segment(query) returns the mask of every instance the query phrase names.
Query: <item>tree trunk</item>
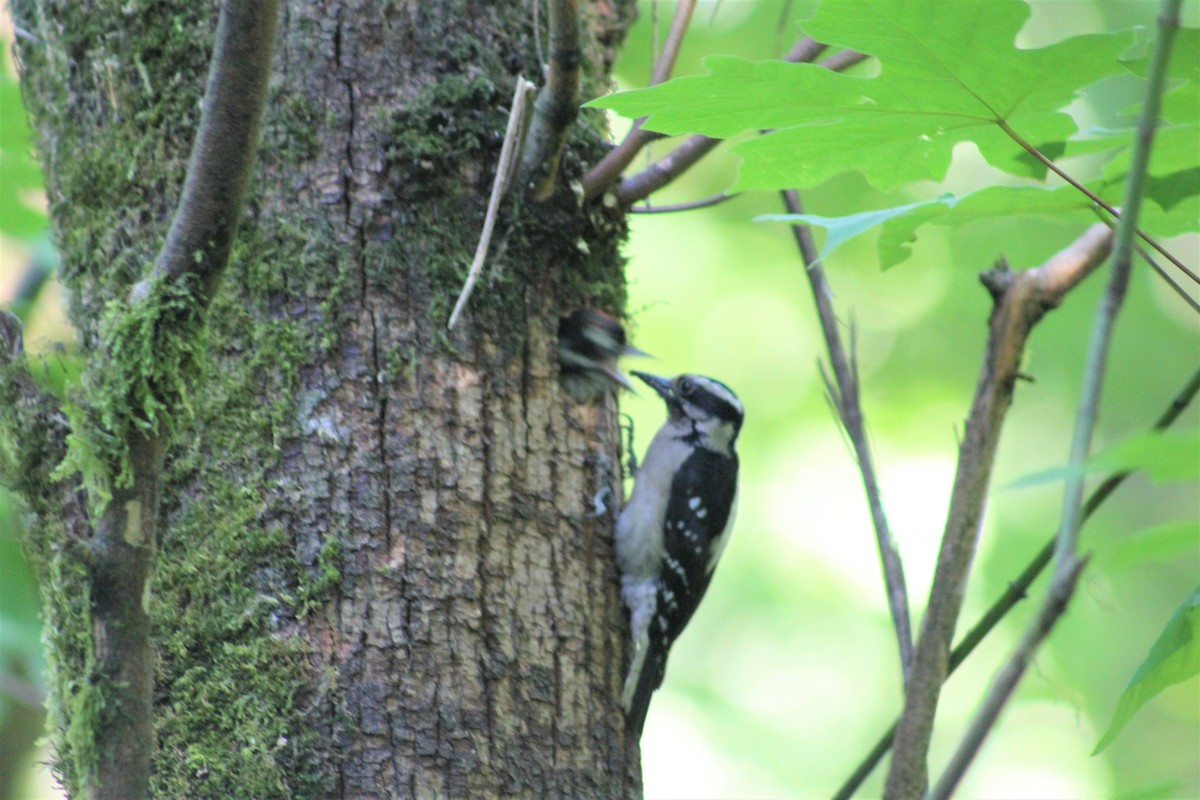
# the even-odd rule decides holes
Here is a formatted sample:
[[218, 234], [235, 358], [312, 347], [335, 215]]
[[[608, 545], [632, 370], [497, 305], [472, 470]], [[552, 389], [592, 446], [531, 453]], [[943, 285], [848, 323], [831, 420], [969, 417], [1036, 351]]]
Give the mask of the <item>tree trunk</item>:
[[[620, 496], [615, 404], [576, 405], [558, 387], [554, 337], [559, 316], [585, 304], [620, 311], [625, 297], [618, 246], [625, 229], [619, 213], [594, 204], [582, 210], [569, 186], [603, 151], [602, 117], [581, 114], [563, 160], [560, 191], [543, 204], [511, 195], [501, 214], [485, 274], [456, 330], [445, 329], [480, 230], [516, 75], [541, 78], [531, 3], [322, 1], [284, 6], [252, 199], [201, 342], [199, 378], [188, 377], [187, 406], [166, 455], [159, 550], [149, 607], [156, 651], [154, 793], [161, 797], [627, 797], [641, 790], [636, 744], [627, 741], [617, 701], [627, 653], [611, 546], [613, 504], [596, 516], [592, 500], [605, 486]], [[12, 0], [16, 23], [37, 38], [20, 44], [25, 94], [38, 135], [71, 307], [85, 356], [160, 248], [186, 169], [216, 16], [214, 3]], [[99, 758], [89, 725], [105, 702], [95, 686], [85, 522], [80, 505], [29, 501], [37, 520], [30, 544], [46, 596], [56, 770], [74, 794]], [[583, 97], [599, 94], [631, 12], [630, 3], [594, 0], [582, 12]], [[62, 496], [62, 484], [34, 478], [25, 495]]]

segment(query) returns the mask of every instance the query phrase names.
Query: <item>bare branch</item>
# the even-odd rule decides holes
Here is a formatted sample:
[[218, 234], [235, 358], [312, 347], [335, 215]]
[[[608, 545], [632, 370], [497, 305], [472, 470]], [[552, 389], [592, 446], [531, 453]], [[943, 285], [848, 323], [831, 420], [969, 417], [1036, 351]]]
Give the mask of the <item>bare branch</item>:
[[1052, 581], [1043, 604], [1014, 652], [998, 673], [981, 706], [931, 795], [934, 800], [949, 798], [998, 719], [1037, 650], [1064, 613], [1087, 560], [1077, 556], [1078, 538], [1083, 519], [1083, 466], [1090, 451], [1115, 320], [1121, 308], [1129, 281], [1137, 222], [1150, 152], [1157, 124], [1171, 47], [1178, 25], [1181, 0], [1164, 0], [1159, 17], [1159, 33], [1155, 43], [1133, 152], [1112, 254], [1110, 279], [1096, 312], [1085, 368], [1082, 392], [1068, 464], [1061, 523], [1055, 547], [1055, 566]]
[[1150, 267], [1171, 289], [1174, 293], [1196, 312], [1200, 313], [1200, 303], [1183, 289], [1177, 282], [1172, 279], [1144, 248], [1138, 246], [1134, 248], [1138, 254]]
[[34, 682], [6, 669], [0, 669], [0, 697], [5, 697], [43, 713], [45, 699], [42, 692]]
[[697, 134], [689, 137], [669, 153], [642, 171], [628, 178], [622, 179], [611, 191], [619, 205], [627, 206], [645, 198], [654, 192], [671, 182], [706, 155], [723, 140]]
[[682, 0], [676, 6], [661, 53], [654, 64], [649, 85], [654, 86], [667, 80], [672, 73], [696, 4], [695, 0]]
[[1043, 265], [1014, 275], [1003, 262], [981, 277], [996, 301], [989, 325], [989, 342], [962, 441], [948, 516], [930, 596], [914, 656], [914, 660], [885, 794], [889, 798], [920, 797], [926, 789], [926, 756], [941, 686], [947, 674], [950, 645], [965, 591], [968, 571], [973, 557], [999, 435], [1013, 394], [1025, 343], [1035, 324], [1061, 302], [1066, 292], [1097, 267], [1110, 250], [1112, 236], [1105, 226], [1098, 224], [1088, 229], [1077, 241]]
[[550, 50], [545, 83], [535, 102], [532, 120], [524, 144], [520, 174], [521, 187], [525, 187], [537, 175], [537, 184], [531, 193], [536, 200], [544, 200], [553, 193], [557, 181], [559, 164], [568, 134], [578, 112], [580, 73], [579, 0], [549, 0], [549, 38]]
[[[1135, 246], [1134, 250], [1173, 292], [1196, 312], [1200, 312], [1200, 303], [1195, 299], [1166, 272], [1145, 249], [1140, 246]], [[1094, 208], [1097, 218], [1115, 232], [1118, 220], [1101, 212], [1100, 208]]]
[[[1015, 606], [1025, 598], [1029, 589], [1052, 560], [1057, 539], [1054, 535], [1043, 547], [955, 647], [950, 656], [947, 676], [952, 674], [1007, 614]], [[890, 749], [898, 724], [898, 719], [881, 738], [834, 796], [834, 800], [849, 800]], [[1200, 391], [1200, 369], [1198, 369], [1171, 402], [1153, 426], [1154, 430], [1164, 430], [1174, 423]], [[1083, 508], [1083, 520], [1088, 520], [1129, 476], [1131, 472], [1120, 472], [1109, 476], [1092, 492]]]
[[[152, 718], [152, 694], [155, 664], [146, 599], [155, 556], [162, 466], [168, 427], [157, 417], [126, 425], [120, 434], [126, 457], [108, 468], [122, 476], [111, 481], [111, 497], [102, 507], [91, 542], [94, 675], [104, 701], [95, 726], [97, 760], [94, 773], [85, 776], [87, 795], [98, 800], [147, 798], [149, 792], [150, 766], [155, 740]], [[135, 286], [130, 298], [136, 307], [113, 337], [171, 325], [136, 328], [138, 318], [177, 312], [164, 298], [188, 298], [182, 320], [185, 330], [164, 331], [163, 336], [184, 337], [203, 322], [203, 314], [228, 260], [256, 153], [279, 11], [278, 0], [223, 0], [199, 125], [180, 202], [150, 278]], [[89, 368], [103, 374], [116, 343], [107, 339]], [[148, 375], [123, 387], [131, 392], [152, 382]], [[167, 419], [177, 410], [168, 403], [160, 412]], [[141, 408], [133, 395], [123, 400], [131, 408]], [[154, 365], [140, 363], [136, 368], [149, 371]]]
[[[1097, 195], [1071, 176], [1010, 127], [1005, 120], [1001, 119], [996, 121], [1002, 131], [1024, 150], [1071, 186], [1084, 195], [1097, 206], [1107, 212], [1115, 219], [1120, 219], [1123, 212], [1105, 202]], [[1188, 276], [1194, 282], [1200, 283], [1200, 276], [1189, 269], [1176, 257], [1143, 231], [1137, 229], [1136, 234], [1160, 254]], [[1127, 190], [1129, 177], [1126, 177], [1126, 188]]]
[[822, 62], [821, 66], [832, 71], [843, 71], [869, 58], [869, 55], [852, 50], [847, 49], [834, 54]]
[[628, 212], [632, 214], [654, 214], [673, 213], [699, 209], [718, 205], [741, 195], [738, 193], [728, 194], [723, 192], [718, 194], [697, 200], [683, 203], [658, 206], [647, 205], [629, 207]]
[[[1122, 212], [1115, 235], [1110, 279], [1104, 296], [1097, 310], [1085, 368], [1083, 389], [1068, 463], [1070, 467], [1081, 468], [1087, 458], [1095, 425], [1113, 329], [1127, 289], [1131, 270], [1133, 247], [1149, 158], [1158, 118], [1170, 50], [1178, 24], [1181, 0], [1164, 0], [1159, 19], [1159, 32], [1153, 54], [1123, 201]], [[1057, 554], [1056, 577], [1065, 580], [1074, 571], [1083, 492], [1083, 479], [1079, 468], [1068, 473], [1064, 495], [1064, 507]]]
[[[584, 202], [594, 199], [616, 181], [645, 145], [664, 135], [642, 129], [644, 117], [636, 120], [626, 137], [585, 174], [583, 181], [584, 193]], [[682, 0], [676, 7], [661, 56], [657, 58], [653, 68], [649, 86], [654, 86], [667, 80], [673, 70], [682, 42], [695, 7], [695, 0]]]
[[[622, 180], [611, 190], [619, 205], [627, 206], [643, 199], [669, 183], [692, 166], [723, 140], [697, 134], [688, 138], [670, 153], [641, 172]], [[826, 46], [806, 38], [801, 40], [781, 59], [790, 63], [807, 63], [819, 55]], [[866, 55], [852, 51], [842, 51], [823, 61], [821, 65], [839, 72], [866, 59]], [[593, 197], [602, 194], [607, 187], [597, 185], [591, 189]]]
[[996, 721], [1000, 712], [1015, 689], [1033, 655], [1064, 613], [1087, 559], [1073, 560], [1068, 572], [1056, 577], [1050, 587], [1045, 601], [1011, 657], [997, 674], [986, 698], [942, 776], [929, 795], [930, 799], [943, 800], [949, 798]]
[[223, 0], [200, 121], [182, 194], [163, 248], [155, 262], [154, 277], [167, 277], [174, 281], [189, 275], [197, 277], [205, 300], [210, 297], [227, 260], [242, 209], [255, 158], [278, 17], [278, 0], [259, 2]]
[[[907, 593], [902, 562], [885, 514], [859, 399], [857, 371], [852, 359], [848, 359], [840, 338], [837, 319], [832, 304], [832, 292], [824, 272], [810, 229], [804, 225], [792, 225], [792, 231], [800, 251], [818, 314], [836, 384], [830, 384], [829, 393], [838, 416], [853, 447], [872, 519], [889, 608], [897, 638], [902, 676], [907, 684], [913, 653], [913, 645]], [[781, 193], [788, 212], [796, 215], [804, 213], [798, 193], [793, 190], [786, 190]]]

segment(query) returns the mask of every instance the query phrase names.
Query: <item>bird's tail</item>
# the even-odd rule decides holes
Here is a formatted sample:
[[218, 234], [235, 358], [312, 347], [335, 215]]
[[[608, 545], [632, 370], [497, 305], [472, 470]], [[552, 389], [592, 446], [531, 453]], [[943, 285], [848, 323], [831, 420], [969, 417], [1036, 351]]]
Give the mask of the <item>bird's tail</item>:
[[626, 714], [626, 731], [640, 740], [652, 694], [661, 686], [665, 671], [666, 653], [655, 641], [655, 637], [650, 637], [650, 643], [636, 652], [623, 691], [622, 701]]

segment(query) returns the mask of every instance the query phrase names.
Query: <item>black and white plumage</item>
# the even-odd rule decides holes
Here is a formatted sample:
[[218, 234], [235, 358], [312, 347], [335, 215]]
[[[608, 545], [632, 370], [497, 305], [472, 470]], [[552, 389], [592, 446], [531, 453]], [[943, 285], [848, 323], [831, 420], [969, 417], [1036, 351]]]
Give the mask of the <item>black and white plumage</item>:
[[624, 328], [618, 320], [598, 309], [584, 308], [560, 320], [558, 331], [558, 350], [560, 366], [560, 380], [567, 393], [578, 402], [585, 402], [601, 396], [610, 389], [620, 386], [633, 391], [633, 386], [617, 367], [618, 359], [625, 356], [647, 356], [648, 354], [628, 344]]
[[682, 375], [672, 380], [634, 371], [634, 375], [655, 390], [667, 404], [668, 417], [651, 442], [636, 476], [634, 488], [617, 521], [616, 544], [624, 601], [630, 611], [634, 653], [622, 696], [629, 732], [640, 738], [651, 695], [663, 682], [669, 649], [691, 618], [704, 595], [733, 525], [736, 510], [738, 459], [734, 446], [744, 418], [743, 406], [731, 389], [720, 382], [700, 375]]

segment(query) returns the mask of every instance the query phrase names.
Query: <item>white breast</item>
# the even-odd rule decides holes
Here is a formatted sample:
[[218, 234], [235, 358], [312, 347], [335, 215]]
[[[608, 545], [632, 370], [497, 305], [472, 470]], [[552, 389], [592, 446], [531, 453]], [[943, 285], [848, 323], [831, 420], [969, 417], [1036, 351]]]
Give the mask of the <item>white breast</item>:
[[664, 426], [656, 434], [637, 473], [635, 484], [630, 497], [618, 519], [616, 529], [616, 544], [618, 563], [623, 577], [628, 581], [656, 577], [663, 557], [663, 525], [672, 479], [688, 452], [686, 446], [674, 438], [669, 426]]

